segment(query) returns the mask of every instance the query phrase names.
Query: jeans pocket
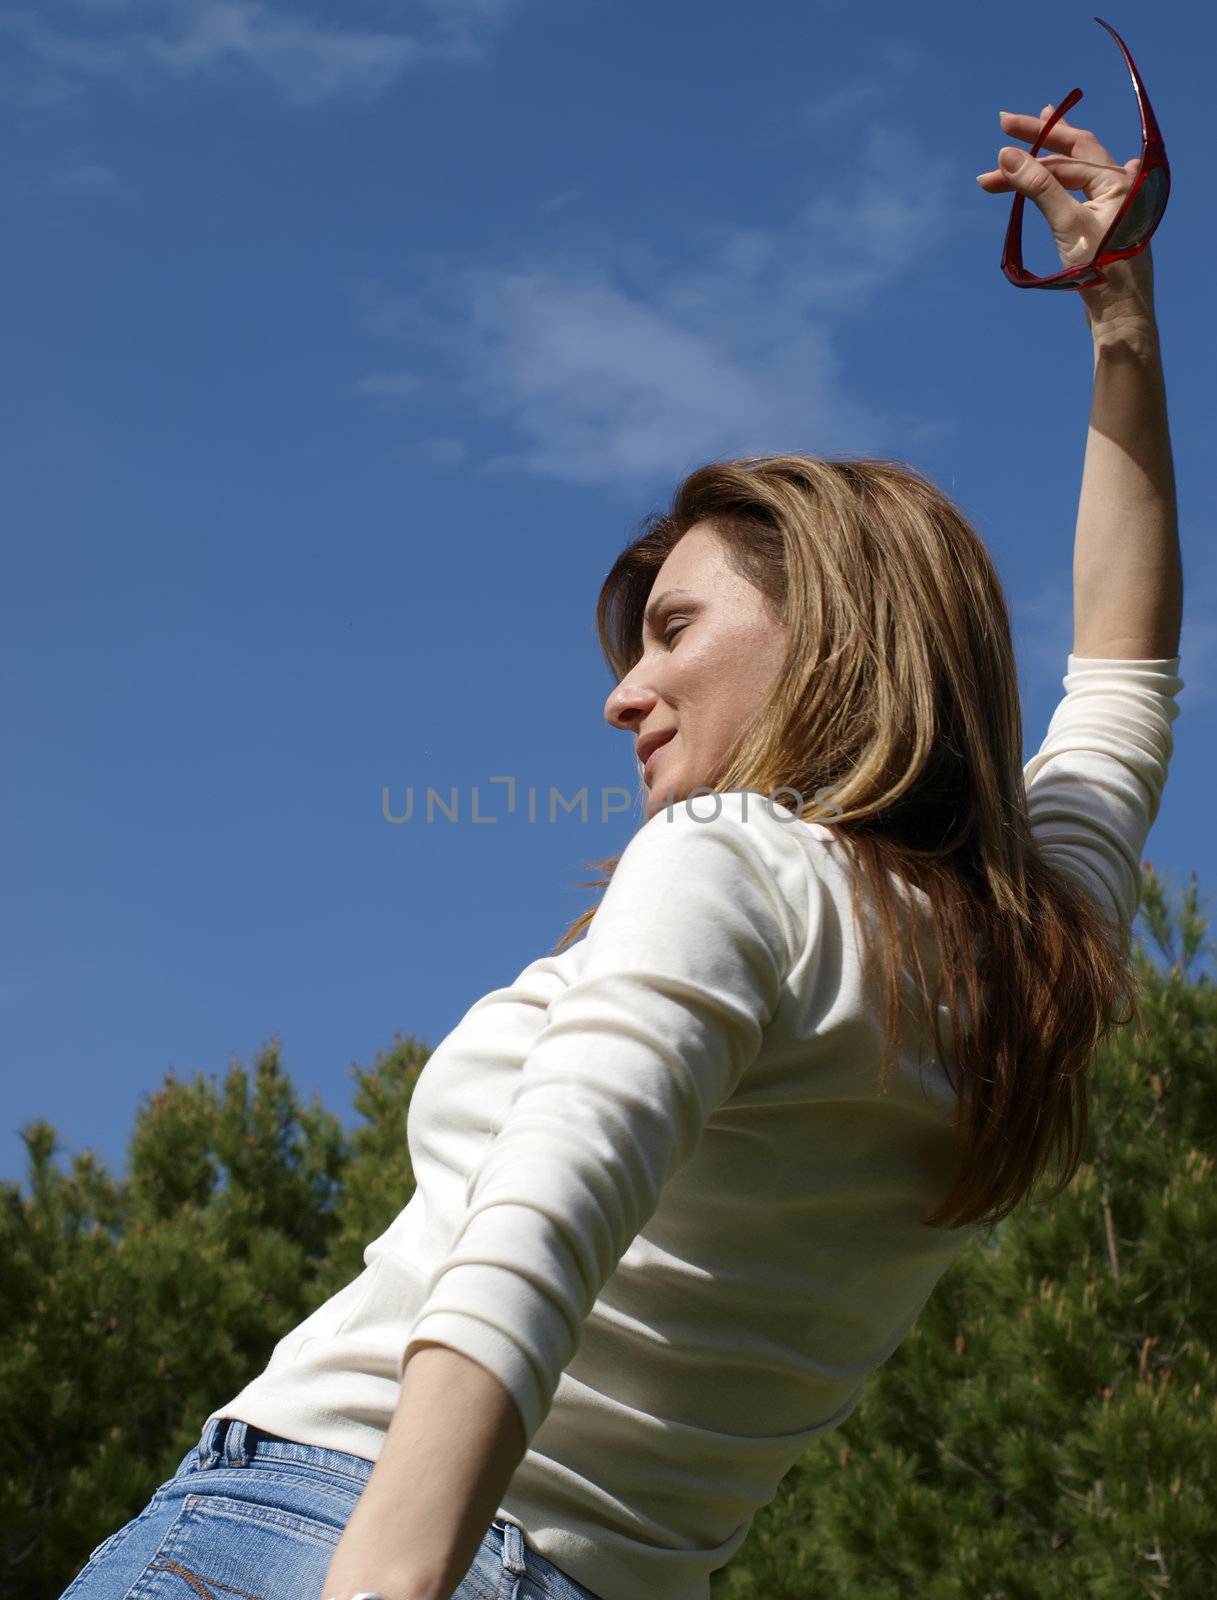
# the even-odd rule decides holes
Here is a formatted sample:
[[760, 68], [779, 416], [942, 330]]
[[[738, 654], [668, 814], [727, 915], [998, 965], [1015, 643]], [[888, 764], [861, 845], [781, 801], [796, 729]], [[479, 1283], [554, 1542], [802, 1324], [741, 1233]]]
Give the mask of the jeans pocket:
[[293, 1600], [322, 1596], [324, 1578], [343, 1529], [323, 1518], [281, 1510], [273, 1506], [211, 1493], [205, 1495], [186, 1493], [181, 1508], [140, 1577], [138, 1591], [141, 1600], [194, 1600], [195, 1596], [215, 1595], [225, 1600]]

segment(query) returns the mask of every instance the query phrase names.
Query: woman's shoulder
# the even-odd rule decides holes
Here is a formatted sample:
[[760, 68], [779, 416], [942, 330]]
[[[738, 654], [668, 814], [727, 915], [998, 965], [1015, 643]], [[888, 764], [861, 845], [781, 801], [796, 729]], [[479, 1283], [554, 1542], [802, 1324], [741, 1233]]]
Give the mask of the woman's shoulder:
[[613, 876], [622, 897], [632, 904], [661, 903], [667, 915], [703, 923], [717, 921], [728, 926], [771, 922], [781, 926], [790, 962], [796, 959], [828, 919], [828, 901], [836, 899], [838, 877], [833, 830], [820, 823], [805, 820], [779, 797], [741, 789], [695, 794], [657, 810], [632, 837]]
[[659, 808], [641, 827], [631, 841], [631, 845], [645, 837], [652, 848], [664, 836], [688, 837], [696, 830], [704, 830], [730, 840], [746, 834], [760, 850], [816, 855], [836, 842], [835, 832], [823, 823], [802, 817], [796, 808], [803, 802], [788, 789], [772, 794], [747, 789], [699, 792]]

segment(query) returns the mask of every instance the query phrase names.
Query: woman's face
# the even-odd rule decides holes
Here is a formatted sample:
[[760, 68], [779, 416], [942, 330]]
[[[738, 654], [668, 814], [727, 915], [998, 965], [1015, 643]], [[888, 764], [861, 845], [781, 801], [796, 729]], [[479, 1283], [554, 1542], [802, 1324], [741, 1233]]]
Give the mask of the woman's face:
[[679, 540], [657, 573], [650, 591], [641, 658], [610, 694], [605, 704], [605, 719], [637, 742], [662, 734], [671, 736], [647, 764], [645, 776], [648, 815], [708, 784], [707, 774], [716, 769], [749, 719], [758, 713], [785, 658], [785, 628], [771, 616], [759, 591], [729, 566], [718, 537], [707, 524], [697, 523]]

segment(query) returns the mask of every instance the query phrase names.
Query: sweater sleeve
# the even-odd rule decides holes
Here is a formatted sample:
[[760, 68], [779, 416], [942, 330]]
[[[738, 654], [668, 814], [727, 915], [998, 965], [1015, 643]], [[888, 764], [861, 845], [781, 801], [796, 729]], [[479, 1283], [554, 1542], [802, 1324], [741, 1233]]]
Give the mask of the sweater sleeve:
[[1175, 699], [1184, 682], [1177, 674], [1180, 657], [1147, 660], [1084, 658], [1070, 654], [1064, 684], [1066, 696], [1058, 705], [1041, 748], [1024, 769], [1028, 814], [1045, 856], [1081, 884], [1100, 905], [1127, 952], [1142, 890], [1141, 853], [1158, 812], [1174, 741], [1171, 726], [1180, 711]]
[[[797, 846], [780, 836], [798, 820], [777, 821], [761, 796], [741, 789], [659, 810], [630, 837], [588, 928], [580, 974], [549, 1005], [546, 1023], [527, 1053], [507, 1116], [466, 1189], [466, 1205], [449, 1253], [434, 1275], [401, 1357], [399, 1375], [415, 1345], [429, 1339], [463, 1352], [496, 1375], [516, 1401], [529, 1441], [548, 1413], [560, 1376], [578, 1348], [584, 1321], [617, 1263], [656, 1209], [665, 1183], [692, 1158], [708, 1117], [726, 1100], [756, 1056], [796, 956], [796, 909], [781, 879]], [[712, 817], [691, 809], [708, 798], [723, 803]]]

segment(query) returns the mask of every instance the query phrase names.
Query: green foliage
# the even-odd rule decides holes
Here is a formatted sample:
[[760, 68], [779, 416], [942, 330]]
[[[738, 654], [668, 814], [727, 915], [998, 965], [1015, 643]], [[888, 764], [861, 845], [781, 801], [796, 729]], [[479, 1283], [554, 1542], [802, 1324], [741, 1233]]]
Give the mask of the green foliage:
[[[853, 1415], [805, 1453], [712, 1586], [715, 1600], [1107, 1600], [1212, 1595], [1217, 1579], [1217, 1395], [1214, 1149], [1217, 1130], [1217, 1001], [1211, 979], [1188, 971], [1207, 941], [1193, 880], [1175, 913], [1148, 863], [1140, 917], [1168, 967], [1160, 969], [1135, 945], [1144, 1028], [1123, 1028], [1095, 1060], [1085, 1160], [1069, 1189], [1046, 1204], [1034, 1200], [963, 1251], [898, 1349], [869, 1382]], [[0, 1462], [0, 1583], [10, 1600], [39, 1600], [62, 1591], [93, 1546], [137, 1512], [195, 1441], [207, 1413], [262, 1369], [278, 1339], [362, 1269], [364, 1246], [386, 1228], [414, 1190], [405, 1136], [406, 1108], [428, 1051], [410, 1035], [355, 1078], [359, 1124], [350, 1136], [317, 1102], [301, 1107], [273, 1044], [258, 1055], [251, 1075], [234, 1062], [224, 1080], [166, 1081], [139, 1109], [124, 1182], [114, 1181], [87, 1150], [63, 1174], [49, 1124], [27, 1125], [28, 1195], [9, 1183], [0, 1192], [4, 1277], [0, 1306], [0, 1401], [9, 1420]]]
[[390, 1224], [414, 1189], [404, 1129], [409, 1096], [429, 1051], [409, 1036], [357, 1077], [356, 1108], [365, 1120], [348, 1140], [337, 1119], [316, 1102], [303, 1108], [283, 1071], [277, 1042], [257, 1054], [252, 1076], [234, 1062], [218, 1091], [213, 1078], [179, 1082], [172, 1075], [141, 1105], [129, 1148], [127, 1181], [114, 1182], [87, 1149], [65, 1175], [55, 1164], [55, 1130], [44, 1121], [26, 1125], [30, 1196], [6, 1182], [0, 1195], [0, 1399], [7, 1422], [0, 1462], [0, 1591], [11, 1600], [42, 1600], [63, 1590], [95, 1544], [138, 1512], [196, 1439], [208, 1413], [264, 1367], [277, 1340], [363, 1267], [363, 1247]]

